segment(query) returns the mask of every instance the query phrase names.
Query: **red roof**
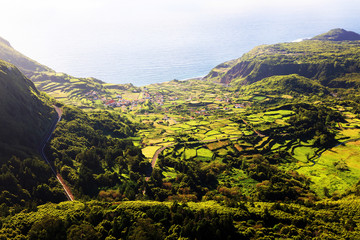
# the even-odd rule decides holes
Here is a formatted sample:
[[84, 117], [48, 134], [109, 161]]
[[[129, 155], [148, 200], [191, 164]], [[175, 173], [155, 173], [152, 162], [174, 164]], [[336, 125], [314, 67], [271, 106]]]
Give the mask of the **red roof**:
[[112, 104], [116, 102], [114, 100], [110, 100], [105, 103], [107, 104]]

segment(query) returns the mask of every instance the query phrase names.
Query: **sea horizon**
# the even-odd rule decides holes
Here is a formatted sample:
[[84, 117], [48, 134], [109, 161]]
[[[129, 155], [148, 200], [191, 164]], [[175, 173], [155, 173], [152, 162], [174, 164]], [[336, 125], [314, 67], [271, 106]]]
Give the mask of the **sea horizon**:
[[15, 49], [38, 62], [51, 68], [58, 72], [62, 72], [77, 77], [93, 77], [107, 83], [118, 84], [130, 83], [136, 86], [143, 86], [155, 83], [167, 82], [176, 79], [181, 80], [207, 75], [211, 69], [224, 62], [239, 58], [257, 45], [290, 42], [324, 33], [335, 28], [341, 28], [360, 33], [360, 27], [357, 23], [358, 15], [353, 5], [343, 6], [339, 10], [335, 5], [330, 9], [325, 9], [314, 14], [314, 12], [303, 12], [297, 9], [293, 12], [269, 11], [251, 12], [247, 14], [236, 14], [222, 13], [216, 16], [208, 15], [182, 22], [173, 22], [167, 23], [166, 19], [159, 20], [156, 24], [151, 22], [134, 25], [114, 22], [107, 26], [102, 24], [94, 25], [86, 24], [80, 31], [77, 27], [65, 29], [53, 28], [43, 31], [35, 30], [27, 35], [26, 41], [17, 35], [8, 34], [0, 35], [9, 41]]

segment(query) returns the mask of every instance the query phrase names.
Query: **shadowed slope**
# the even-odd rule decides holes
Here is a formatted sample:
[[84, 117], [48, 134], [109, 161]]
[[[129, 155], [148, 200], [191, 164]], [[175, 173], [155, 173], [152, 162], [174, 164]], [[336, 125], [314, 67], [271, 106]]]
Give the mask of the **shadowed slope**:
[[45, 97], [38, 92], [33, 83], [29, 80], [14, 66], [6, 62], [0, 61], [0, 123], [2, 127], [0, 129], [0, 149], [3, 158], [7, 155], [12, 155], [19, 152], [30, 152], [37, 149], [44, 135], [51, 123], [51, 120], [54, 115], [54, 110], [43, 101]]

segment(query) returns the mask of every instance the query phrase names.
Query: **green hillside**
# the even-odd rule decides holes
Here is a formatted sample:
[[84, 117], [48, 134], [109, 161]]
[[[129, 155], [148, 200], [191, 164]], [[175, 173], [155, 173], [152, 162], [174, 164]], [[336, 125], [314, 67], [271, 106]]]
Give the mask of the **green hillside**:
[[102, 85], [105, 84], [101, 81], [93, 78], [76, 78], [69, 75], [63, 73], [47, 72], [41, 72], [37, 73], [33, 73], [30, 78], [34, 83], [39, 90], [45, 92], [56, 99], [64, 103], [74, 105], [82, 105], [81, 99], [85, 99], [85, 94], [90, 92], [95, 91], [103, 95], [108, 95], [111, 93]]
[[206, 77], [207, 80], [220, 82], [221, 83], [243, 84], [256, 82], [264, 78], [276, 75], [280, 75], [297, 74], [304, 77], [317, 80], [325, 85], [332, 79], [352, 73], [356, 73], [360, 71], [359, 59], [360, 59], [359, 41], [322, 41], [306, 40], [301, 42], [283, 43], [279, 44], [258, 46], [238, 59], [220, 65], [213, 69]]
[[309, 79], [305, 77], [300, 76], [296, 74], [290, 74], [292, 75], [287, 75], [273, 76], [260, 80], [254, 83], [249, 85], [245, 85], [241, 90], [243, 92], [248, 94], [256, 92], [264, 94], [284, 94], [295, 95], [299, 96], [313, 94], [327, 94], [330, 92], [326, 88], [314, 80]]
[[13, 48], [8, 41], [0, 37], [0, 59], [1, 59], [7, 62], [11, 63], [20, 69], [24, 74], [28, 76], [28, 74], [30, 75], [34, 72], [42, 72], [46, 71], [53, 72], [51, 69], [27, 57]]
[[45, 203], [49, 201], [56, 202], [64, 201], [66, 199], [62, 189], [55, 179], [51, 170], [47, 163], [40, 156], [39, 151], [42, 143], [49, 132], [53, 121], [57, 119], [55, 111], [51, 105], [49, 97], [38, 91], [32, 82], [28, 79], [12, 64], [0, 60], [0, 164], [1, 168], [0, 173], [0, 215], [2, 216], [17, 212], [25, 208], [30, 209], [38, 204]]
[[1, 157], [11, 155], [15, 152], [27, 152], [31, 152], [38, 151], [38, 148], [44, 136], [49, 130], [49, 128], [55, 116], [55, 113], [52, 107], [44, 103], [46, 96], [38, 92], [33, 83], [24, 76], [14, 65], [1, 61], [0, 62], [0, 123], [2, 127], [0, 129], [0, 141]]
[[57, 100], [62, 101], [63, 103], [85, 107], [94, 107], [96, 104], [88, 99], [86, 94], [95, 91], [100, 96], [106, 99], [109, 98], [113, 98], [119, 94], [119, 90], [127, 90], [132, 91], [138, 89], [131, 84], [123, 84], [121, 85], [107, 84], [100, 80], [91, 77], [85, 78], [77, 78], [64, 73], [58, 73], [46, 66], [38, 63], [22, 54], [13, 48], [7, 40], [0, 38], [0, 59], [13, 64], [26, 76], [35, 83], [35, 86], [41, 91], [45, 92]]

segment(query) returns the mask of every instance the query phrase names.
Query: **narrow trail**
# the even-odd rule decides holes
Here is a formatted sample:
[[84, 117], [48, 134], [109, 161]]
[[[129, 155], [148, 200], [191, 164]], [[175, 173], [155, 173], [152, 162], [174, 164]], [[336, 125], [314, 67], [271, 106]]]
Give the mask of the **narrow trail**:
[[55, 106], [54, 107], [58, 115], [58, 118], [53, 120], [53, 122], [50, 129], [48, 133], [44, 138], [44, 139], [41, 144], [40, 149], [40, 153], [42, 157], [50, 167], [54, 175], [62, 186], [64, 190], [66, 196], [69, 201], [73, 201], [74, 199], [74, 197], [69, 187], [68, 187], [63, 179], [60, 174], [55, 171], [54, 167], [49, 161], [46, 156], [45, 151], [46, 144], [47, 144], [51, 137], [55, 129], [57, 124], [61, 119], [62, 113], [62, 109], [59, 108]]
[[253, 131], [260, 137], [264, 137], [267, 135], [262, 134], [258, 131], [245, 120], [243, 118], [242, 121], [243, 121], [245, 125], [250, 126], [248, 127], [252, 128]]

